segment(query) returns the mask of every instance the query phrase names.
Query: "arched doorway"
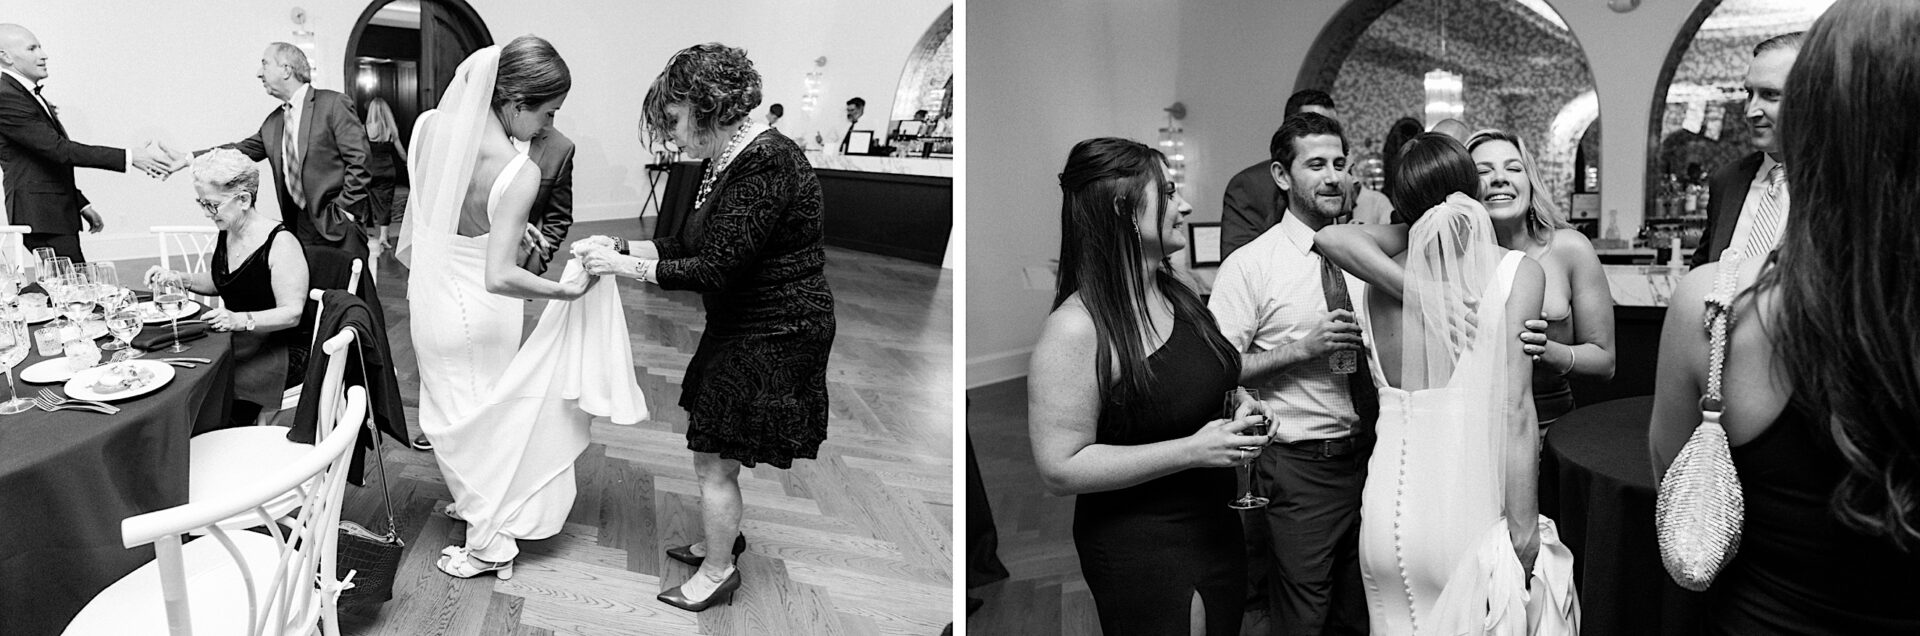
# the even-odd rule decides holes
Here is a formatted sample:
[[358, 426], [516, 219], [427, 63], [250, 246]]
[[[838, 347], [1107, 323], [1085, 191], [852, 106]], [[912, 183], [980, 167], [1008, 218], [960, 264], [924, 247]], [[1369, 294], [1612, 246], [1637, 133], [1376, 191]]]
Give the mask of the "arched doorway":
[[905, 64], [890, 112], [890, 142], [909, 156], [952, 156], [952, 138], [948, 127], [955, 105], [953, 79], [953, 10], [950, 5], [924, 33]]
[[1770, 37], [1806, 29], [1834, 0], [1702, 0], [1686, 21], [1671, 46], [1654, 91], [1650, 112], [1646, 175], [1647, 217], [1652, 225], [1679, 227], [1685, 244], [1697, 243], [1706, 213], [1697, 203], [1713, 170], [1755, 152], [1746, 118], [1745, 77], [1754, 46]]
[[1394, 121], [1405, 116], [1425, 123], [1427, 107], [1426, 74], [1442, 70], [1461, 81], [1462, 119], [1474, 128], [1499, 128], [1516, 134], [1531, 145], [1553, 200], [1565, 211], [1573, 194], [1584, 192], [1590, 180], [1576, 177], [1579, 143], [1597, 117], [1595, 86], [1585, 50], [1555, 10], [1543, 0], [1351, 0], [1321, 31], [1296, 77], [1295, 89], [1323, 89], [1334, 96], [1354, 154], [1386, 152], [1378, 144]]
[[464, 0], [376, 0], [367, 7], [356, 22], [348, 42], [343, 72], [345, 91], [364, 115], [367, 102], [377, 97], [386, 101], [393, 111], [402, 139], [410, 139], [414, 121], [421, 112], [435, 107], [459, 65], [472, 52], [493, 44], [490, 33], [478, 14]]

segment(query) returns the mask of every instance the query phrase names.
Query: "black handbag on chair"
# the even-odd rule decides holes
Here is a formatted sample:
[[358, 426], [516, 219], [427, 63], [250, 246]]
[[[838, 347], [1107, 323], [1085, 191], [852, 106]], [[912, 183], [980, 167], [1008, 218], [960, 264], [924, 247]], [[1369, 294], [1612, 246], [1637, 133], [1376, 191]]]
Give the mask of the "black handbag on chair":
[[[392, 509], [381, 449], [381, 432], [373, 427], [369, 417], [366, 431], [372, 434], [387, 524], [385, 534], [375, 533], [354, 521], [340, 521], [336, 572], [351, 572], [351, 586], [342, 589], [337, 600], [337, 606], [344, 608], [382, 604], [390, 599], [405, 545], [398, 535], [398, 528]], [[361, 344], [356, 340], [354, 346], [357, 351]]]

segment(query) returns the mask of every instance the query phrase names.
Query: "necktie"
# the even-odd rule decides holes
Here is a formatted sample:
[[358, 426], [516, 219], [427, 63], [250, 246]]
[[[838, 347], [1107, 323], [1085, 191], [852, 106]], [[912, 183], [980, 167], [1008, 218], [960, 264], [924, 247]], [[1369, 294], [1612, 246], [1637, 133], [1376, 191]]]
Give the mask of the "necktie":
[[[1358, 419], [1353, 431], [1354, 438], [1359, 441], [1371, 435], [1373, 426], [1378, 414], [1378, 390], [1373, 384], [1366, 356], [1360, 351], [1348, 351], [1339, 353], [1355, 355], [1355, 370], [1345, 375], [1351, 400]], [[1323, 255], [1320, 259], [1323, 288], [1328, 310], [1343, 309], [1351, 312], [1353, 308], [1343, 272]]]
[[1783, 201], [1786, 195], [1783, 164], [1776, 163], [1767, 175], [1769, 183], [1764, 198], [1756, 211], [1756, 217], [1742, 253], [1751, 257], [1764, 257], [1774, 249], [1784, 225], [1787, 212], [1787, 207]]
[[285, 188], [294, 201], [304, 207], [305, 203], [303, 185], [301, 178], [301, 165], [297, 145], [299, 123], [295, 118], [295, 112], [291, 103], [283, 104], [282, 177]]
[[843, 136], [839, 149], [841, 154], [847, 154], [849, 147], [850, 137], [856, 124], [850, 124], [848, 131]]

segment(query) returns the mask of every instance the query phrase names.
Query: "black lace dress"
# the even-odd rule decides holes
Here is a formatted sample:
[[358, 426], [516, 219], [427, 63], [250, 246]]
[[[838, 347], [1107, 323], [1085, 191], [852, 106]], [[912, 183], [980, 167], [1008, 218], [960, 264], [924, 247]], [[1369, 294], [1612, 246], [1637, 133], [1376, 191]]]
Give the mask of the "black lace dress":
[[[1207, 614], [1206, 633], [1212, 636], [1238, 635], [1248, 572], [1239, 516], [1227, 505], [1234, 499], [1237, 481], [1234, 468], [1193, 468], [1123, 489], [1079, 495], [1076, 500], [1073, 532], [1082, 570], [1096, 604], [1102, 630], [1107, 636], [1189, 634], [1189, 608], [1195, 591], [1201, 595]], [[1155, 379], [1151, 394], [1132, 404], [1104, 404], [1096, 427], [1096, 444], [1141, 445], [1186, 437], [1220, 415], [1226, 392], [1236, 386], [1240, 368], [1237, 360], [1221, 365], [1198, 329], [1218, 329], [1209, 319], [1202, 325], [1180, 320], [1167, 342], [1146, 361]], [[1116, 416], [1124, 412], [1135, 416], [1129, 430], [1121, 431]]]
[[[277, 331], [235, 331], [232, 336], [236, 400], [271, 409], [279, 409], [285, 388], [302, 383], [312, 328], [303, 321], [302, 325]], [[226, 309], [233, 312], [258, 312], [276, 308], [269, 260], [276, 235], [288, 230], [277, 224], [260, 246], [236, 267], [228, 268], [228, 232], [219, 233], [210, 269], [212, 279]]]
[[700, 291], [708, 323], [687, 371], [679, 404], [689, 412], [688, 446], [692, 451], [714, 453], [750, 467], [762, 462], [789, 469], [794, 458], [814, 458], [827, 433], [828, 403], [825, 375], [835, 328], [834, 301], [824, 275], [823, 201], [819, 182], [803, 153], [791, 140], [777, 133], [764, 132], [748, 143], [718, 178], [706, 203], [689, 217], [676, 236], [654, 239], [661, 258], [655, 273], [661, 288]]

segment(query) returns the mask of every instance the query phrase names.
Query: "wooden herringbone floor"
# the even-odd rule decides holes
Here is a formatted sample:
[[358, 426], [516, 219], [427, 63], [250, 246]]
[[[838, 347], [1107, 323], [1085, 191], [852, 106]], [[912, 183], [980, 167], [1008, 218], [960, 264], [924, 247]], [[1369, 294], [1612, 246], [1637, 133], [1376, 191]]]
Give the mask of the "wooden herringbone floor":
[[[464, 526], [437, 513], [451, 498], [432, 455], [389, 444], [384, 452], [402, 535], [409, 543], [392, 600], [373, 614], [343, 615], [344, 632], [357, 635], [630, 634], [814, 635], [935, 634], [952, 619], [951, 355], [952, 273], [930, 265], [829, 248], [827, 273], [837, 300], [838, 331], [829, 367], [830, 433], [817, 461], [799, 461], [787, 472], [765, 466], [743, 471], [744, 529], [752, 547], [738, 562], [746, 582], [732, 604], [695, 615], [657, 602], [654, 594], [684, 581], [694, 569], [663, 557], [663, 548], [690, 542], [699, 532], [697, 487], [683, 437], [687, 414], [676, 405], [681, 380], [705, 320], [696, 295], [621, 282], [636, 363], [654, 418], [631, 428], [596, 422], [591, 445], [577, 463], [579, 497], [565, 533], [544, 541], [522, 543], [513, 579], [453, 579], [432, 565], [441, 547], [462, 541]], [[418, 383], [408, 329], [405, 270], [386, 258], [378, 280], [409, 416], [417, 409]], [[379, 515], [379, 491], [372, 487], [350, 491], [346, 517], [366, 523]], [[577, 224], [570, 235], [616, 234], [642, 237], [651, 231], [626, 221]], [[526, 304], [529, 328], [542, 303]]]

